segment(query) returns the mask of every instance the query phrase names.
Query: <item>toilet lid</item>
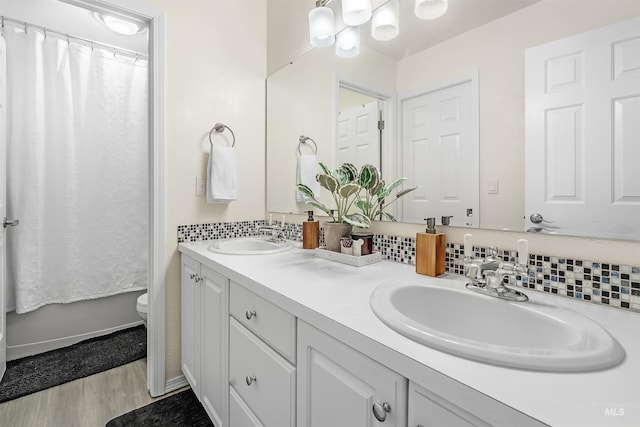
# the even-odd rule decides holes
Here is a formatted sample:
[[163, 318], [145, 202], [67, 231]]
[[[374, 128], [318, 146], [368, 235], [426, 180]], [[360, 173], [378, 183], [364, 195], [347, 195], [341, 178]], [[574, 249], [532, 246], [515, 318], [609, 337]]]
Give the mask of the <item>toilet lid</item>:
[[138, 305], [146, 307], [148, 304], [148, 294], [146, 293], [144, 293], [137, 298], [137, 303]]

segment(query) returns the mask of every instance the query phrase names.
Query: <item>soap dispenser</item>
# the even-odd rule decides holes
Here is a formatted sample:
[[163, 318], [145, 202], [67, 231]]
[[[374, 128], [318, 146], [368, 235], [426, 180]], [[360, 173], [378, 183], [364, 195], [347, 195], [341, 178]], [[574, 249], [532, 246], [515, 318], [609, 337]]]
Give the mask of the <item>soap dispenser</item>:
[[416, 273], [423, 274], [434, 277], [445, 273], [446, 245], [446, 235], [443, 233], [436, 233], [435, 224], [435, 218], [427, 218], [427, 227], [425, 233], [416, 233]]
[[303, 244], [303, 249], [314, 249], [319, 247], [319, 240], [320, 232], [319, 221], [314, 219], [313, 214], [313, 210], [311, 210], [307, 212], [308, 214], [308, 220], [303, 222], [302, 236]]

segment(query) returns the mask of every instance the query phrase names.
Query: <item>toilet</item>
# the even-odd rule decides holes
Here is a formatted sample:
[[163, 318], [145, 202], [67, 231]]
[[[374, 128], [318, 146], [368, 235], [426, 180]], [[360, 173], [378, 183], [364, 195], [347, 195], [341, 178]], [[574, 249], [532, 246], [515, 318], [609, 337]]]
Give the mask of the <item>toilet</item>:
[[142, 319], [146, 328], [147, 324], [148, 306], [148, 294], [144, 293], [137, 298], [136, 311], [137, 309], [138, 314]]

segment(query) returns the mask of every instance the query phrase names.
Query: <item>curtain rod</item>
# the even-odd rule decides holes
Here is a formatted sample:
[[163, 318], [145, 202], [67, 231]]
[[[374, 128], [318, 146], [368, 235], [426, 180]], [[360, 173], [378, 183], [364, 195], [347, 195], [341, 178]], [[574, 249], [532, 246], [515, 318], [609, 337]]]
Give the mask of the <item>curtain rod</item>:
[[116, 52], [144, 60], [148, 59], [148, 55], [138, 52], [122, 48], [112, 45], [72, 35], [37, 25], [0, 15], [1, 27], [3, 30], [5, 21], [24, 26], [25, 33], [27, 32], [27, 28], [31, 27], [41, 31], [46, 39], [47, 34], [55, 34], [64, 37], [68, 41], [71, 39], [87, 43], [92, 47], [98, 47], [113, 51], [115, 55]]

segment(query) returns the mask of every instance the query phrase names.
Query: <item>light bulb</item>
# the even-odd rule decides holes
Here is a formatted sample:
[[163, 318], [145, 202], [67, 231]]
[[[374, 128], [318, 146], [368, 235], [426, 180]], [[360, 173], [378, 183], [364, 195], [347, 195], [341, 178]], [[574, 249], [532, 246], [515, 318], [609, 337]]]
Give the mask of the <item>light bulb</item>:
[[331, 46], [335, 41], [335, 27], [333, 10], [327, 7], [316, 7], [309, 12], [309, 20], [310, 42], [313, 47], [324, 47]]
[[372, 36], [375, 40], [384, 41], [390, 40], [396, 37], [399, 33], [399, 0], [389, 0], [386, 4], [377, 9], [373, 14], [371, 25], [371, 32]]
[[415, 0], [415, 5], [414, 10], [415, 14], [418, 18], [427, 20], [431, 19], [435, 19], [443, 15], [447, 11], [448, 5], [448, 0]]
[[336, 39], [336, 56], [347, 58], [354, 57], [359, 55], [360, 41], [360, 27], [354, 26], [347, 27], [337, 34]]
[[357, 26], [365, 23], [371, 19], [372, 13], [372, 9], [371, 0], [342, 0], [343, 20], [348, 26]]

